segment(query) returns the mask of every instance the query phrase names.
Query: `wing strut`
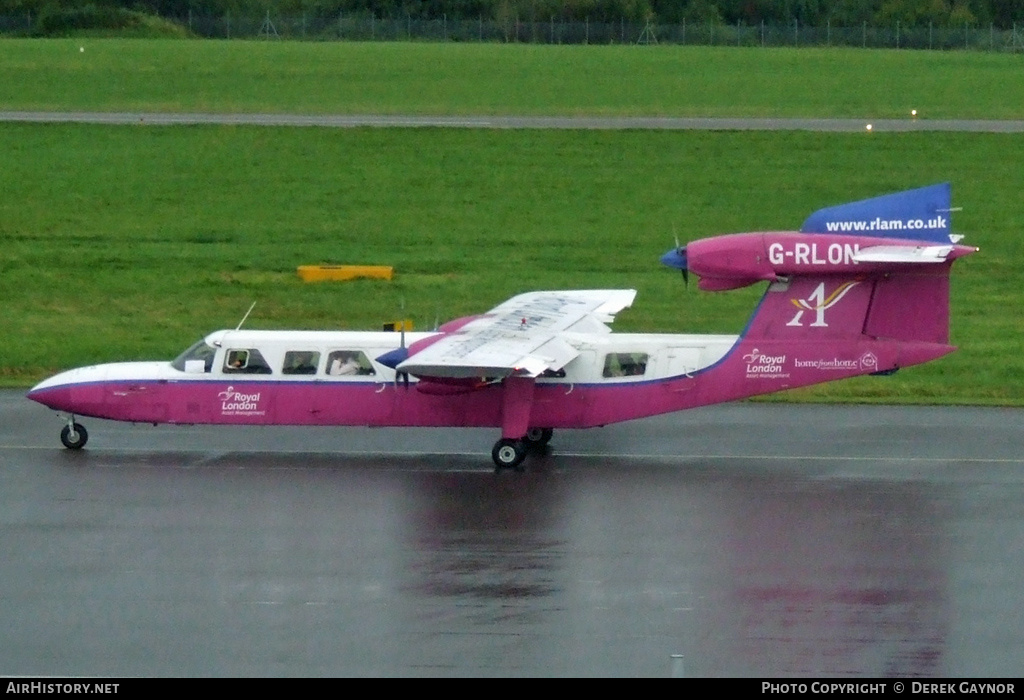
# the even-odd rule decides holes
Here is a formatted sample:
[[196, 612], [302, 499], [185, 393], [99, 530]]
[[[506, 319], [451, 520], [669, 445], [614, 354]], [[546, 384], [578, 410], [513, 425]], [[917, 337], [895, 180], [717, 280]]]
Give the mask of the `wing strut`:
[[535, 385], [535, 377], [515, 375], [506, 377], [502, 383], [501, 427], [503, 437], [496, 442], [491, 452], [497, 469], [510, 468], [519, 471], [521, 464], [527, 453], [528, 447], [525, 437], [528, 429]]
[[502, 405], [502, 437], [515, 440], [521, 440], [527, 431], [532, 407], [535, 383], [535, 378], [523, 376], [509, 376], [503, 382]]

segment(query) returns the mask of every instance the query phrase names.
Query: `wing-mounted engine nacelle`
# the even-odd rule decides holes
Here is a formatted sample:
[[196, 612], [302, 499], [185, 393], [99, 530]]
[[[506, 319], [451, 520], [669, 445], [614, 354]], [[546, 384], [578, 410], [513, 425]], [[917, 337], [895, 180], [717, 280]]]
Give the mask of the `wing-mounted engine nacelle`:
[[791, 232], [764, 232], [731, 234], [698, 240], [666, 253], [660, 260], [667, 266], [696, 274], [700, 278], [698, 288], [707, 291], [721, 291], [745, 287], [760, 281], [775, 281], [797, 275], [856, 274], [902, 270], [924, 263], [943, 263], [974, 252], [976, 248], [952, 244], [936, 244], [913, 240], [883, 239], [869, 237]]

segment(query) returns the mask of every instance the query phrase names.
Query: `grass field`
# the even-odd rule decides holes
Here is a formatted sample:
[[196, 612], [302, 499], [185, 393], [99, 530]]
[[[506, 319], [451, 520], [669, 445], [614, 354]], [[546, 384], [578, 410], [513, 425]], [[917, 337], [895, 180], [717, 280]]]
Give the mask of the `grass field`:
[[[681, 241], [731, 231], [797, 228], [810, 211], [832, 204], [947, 180], [954, 190], [954, 228], [983, 250], [954, 268], [953, 337], [962, 349], [946, 359], [887, 378], [863, 378], [785, 394], [782, 399], [1022, 405], [1021, 252], [1024, 138], [1016, 135], [938, 134], [517, 131], [47, 125], [5, 124], [0, 126], [0, 297], [2, 304], [0, 383], [22, 387], [57, 369], [98, 361], [169, 358], [210, 329], [234, 326], [255, 299], [248, 327], [372, 328], [406, 314], [422, 330], [443, 319], [483, 310], [522, 290], [575, 287], [636, 287], [641, 294], [615, 325], [620, 330], [739, 332], [761, 290], [702, 294], [656, 262], [677, 234]], [[366, 263], [395, 265], [396, 281], [311, 285], [300, 282], [294, 268], [306, 263]], [[136, 50], [193, 52], [208, 42], [139, 42]], [[266, 95], [258, 111], [311, 111]], [[241, 85], [213, 111], [227, 110], [253, 88]], [[71, 93], [60, 109], [100, 108]], [[779, 96], [779, 114], [800, 107]], [[453, 100], [451, 112], [474, 110]], [[127, 108], [125, 102], [104, 102], [105, 108]], [[295, 58], [289, 71], [303, 73]], [[126, 87], [124, 101], [138, 98]]]
[[901, 118], [915, 108], [923, 118], [1024, 119], [1024, 85], [1019, 54], [839, 49], [811, 49], [654, 46], [540, 46], [536, 45], [76, 39], [0, 39], [0, 109], [348, 113], [701, 116], [759, 116]]

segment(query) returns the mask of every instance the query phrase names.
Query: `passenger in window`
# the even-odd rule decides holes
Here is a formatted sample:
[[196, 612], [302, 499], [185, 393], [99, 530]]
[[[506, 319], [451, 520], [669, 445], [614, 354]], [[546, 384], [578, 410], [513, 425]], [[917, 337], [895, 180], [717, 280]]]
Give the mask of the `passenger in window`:
[[626, 360], [622, 365], [623, 373], [628, 376], [637, 376], [644, 375], [646, 370], [647, 355], [643, 353], [633, 353], [625, 356]]
[[349, 375], [357, 374], [360, 370], [360, 366], [356, 356], [352, 353], [339, 353], [332, 361], [329, 373], [336, 376]]
[[282, 370], [284, 374], [315, 374], [319, 358], [319, 353], [311, 352], [294, 351], [286, 353], [284, 368]]

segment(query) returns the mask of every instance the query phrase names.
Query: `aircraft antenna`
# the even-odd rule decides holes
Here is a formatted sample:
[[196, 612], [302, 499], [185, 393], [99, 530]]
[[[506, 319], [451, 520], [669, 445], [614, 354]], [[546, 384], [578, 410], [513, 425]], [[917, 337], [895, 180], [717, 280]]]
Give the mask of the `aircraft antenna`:
[[240, 330], [240, 329], [248, 317], [255, 306], [257, 301], [254, 301], [249, 308], [239, 323], [235, 330]]

